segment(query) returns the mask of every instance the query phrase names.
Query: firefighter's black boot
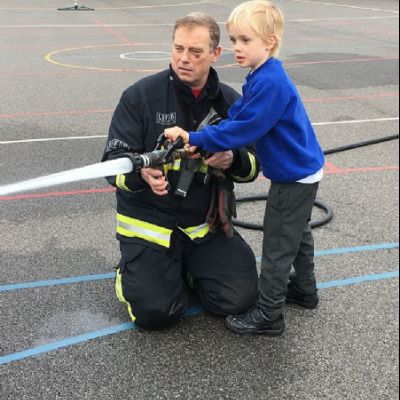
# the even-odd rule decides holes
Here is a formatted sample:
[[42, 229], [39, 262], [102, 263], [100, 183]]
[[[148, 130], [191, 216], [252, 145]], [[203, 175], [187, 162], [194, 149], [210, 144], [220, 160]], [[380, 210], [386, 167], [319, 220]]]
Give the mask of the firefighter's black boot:
[[250, 310], [244, 314], [228, 316], [226, 319], [226, 325], [228, 329], [237, 334], [256, 334], [272, 336], [282, 336], [285, 327], [283, 314], [276, 320], [272, 321], [268, 319], [260, 309], [256, 307], [256, 308]]
[[319, 297], [317, 291], [313, 294], [306, 294], [299, 289], [296, 285], [295, 282], [290, 280], [287, 287], [286, 303], [291, 304], [295, 304], [301, 307], [308, 309], [317, 309], [319, 302]]

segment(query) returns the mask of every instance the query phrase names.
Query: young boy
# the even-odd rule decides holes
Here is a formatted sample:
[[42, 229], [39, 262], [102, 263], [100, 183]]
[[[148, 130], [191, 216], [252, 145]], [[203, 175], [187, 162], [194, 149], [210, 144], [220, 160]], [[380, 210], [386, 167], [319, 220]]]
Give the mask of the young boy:
[[[251, 69], [243, 88], [243, 96], [231, 108], [227, 119], [216, 126], [210, 126], [199, 132], [188, 133], [177, 127], [164, 131], [171, 142], [181, 136], [185, 142], [210, 152], [218, 152], [254, 143], [263, 167], [263, 174], [272, 181], [265, 214], [262, 265], [259, 287], [259, 296], [255, 307], [244, 314], [227, 317], [226, 324], [229, 329], [238, 334], [262, 334], [278, 336], [284, 332], [283, 309], [285, 302], [299, 305], [306, 308], [316, 308], [319, 302], [314, 271], [314, 243], [310, 225], [311, 215], [319, 184], [323, 176], [324, 156], [299, 94], [283, 68], [282, 63], [275, 58], [279, 52], [283, 28], [283, 17], [281, 11], [269, 1], [257, 0], [241, 4], [232, 13], [227, 23], [227, 27], [238, 64], [242, 67]], [[290, 274], [293, 265], [295, 273]]]

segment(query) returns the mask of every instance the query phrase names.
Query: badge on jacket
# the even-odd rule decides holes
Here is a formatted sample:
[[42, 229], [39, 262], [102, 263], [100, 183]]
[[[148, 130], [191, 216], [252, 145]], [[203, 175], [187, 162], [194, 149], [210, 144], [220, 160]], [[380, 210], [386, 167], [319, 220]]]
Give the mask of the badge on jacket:
[[176, 112], [168, 113], [164, 113], [158, 112], [156, 116], [156, 123], [165, 126], [172, 125], [176, 125], [177, 119], [177, 114]]

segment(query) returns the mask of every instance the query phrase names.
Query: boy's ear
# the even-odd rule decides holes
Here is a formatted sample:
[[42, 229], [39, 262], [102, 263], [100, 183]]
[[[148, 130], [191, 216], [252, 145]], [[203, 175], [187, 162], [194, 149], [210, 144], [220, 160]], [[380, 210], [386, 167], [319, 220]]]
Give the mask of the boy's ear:
[[271, 33], [265, 42], [266, 44], [266, 50], [270, 51], [271, 50], [274, 48], [277, 42], [276, 36], [272, 34]]

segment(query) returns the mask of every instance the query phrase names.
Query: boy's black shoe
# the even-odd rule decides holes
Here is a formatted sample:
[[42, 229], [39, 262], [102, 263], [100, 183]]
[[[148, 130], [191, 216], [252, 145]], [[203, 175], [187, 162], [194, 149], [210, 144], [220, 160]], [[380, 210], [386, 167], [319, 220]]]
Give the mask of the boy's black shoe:
[[241, 315], [231, 315], [226, 318], [226, 325], [228, 329], [237, 334], [256, 334], [272, 336], [282, 336], [285, 327], [283, 313], [278, 320], [272, 321], [268, 320], [260, 309], [256, 307]]
[[297, 287], [293, 281], [290, 281], [287, 287], [286, 303], [291, 304], [295, 304], [304, 308], [309, 309], [317, 309], [319, 302], [319, 297], [317, 293], [310, 295], [305, 294], [300, 290]]

